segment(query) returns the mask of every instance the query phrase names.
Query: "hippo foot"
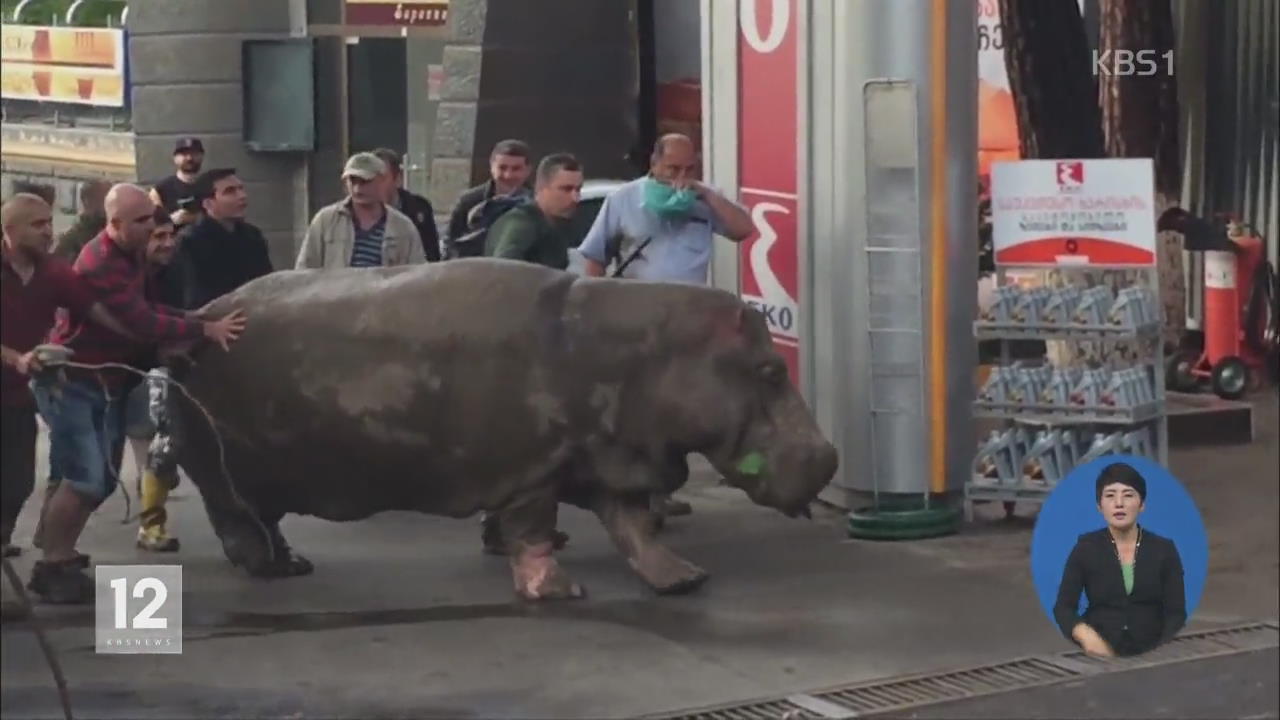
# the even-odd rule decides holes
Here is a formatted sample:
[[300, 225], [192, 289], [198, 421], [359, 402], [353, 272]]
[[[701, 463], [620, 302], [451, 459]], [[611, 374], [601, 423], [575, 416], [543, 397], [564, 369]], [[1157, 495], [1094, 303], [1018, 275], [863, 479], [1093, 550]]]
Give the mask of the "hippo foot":
[[632, 567], [656, 593], [663, 595], [674, 595], [690, 593], [698, 588], [710, 577], [704, 569], [677, 556], [664, 548], [655, 547], [641, 558], [632, 562]]
[[283, 578], [305, 576], [314, 572], [314, 565], [304, 557], [288, 551], [286, 555], [274, 561], [261, 562], [248, 566], [248, 571], [251, 576], [262, 578]]
[[567, 572], [560, 566], [552, 555], [553, 550], [552, 543], [546, 542], [533, 545], [522, 545], [512, 556], [512, 566], [515, 589], [520, 598], [530, 601], [564, 599], [579, 599], [586, 596], [585, 588], [572, 581]]
[[224, 552], [232, 564], [244, 568], [251, 576], [261, 578], [281, 578], [302, 576], [314, 572], [314, 566], [309, 560], [293, 552], [290, 547], [282, 542], [283, 538], [278, 537], [274, 557], [261, 538], [252, 534], [223, 537]]

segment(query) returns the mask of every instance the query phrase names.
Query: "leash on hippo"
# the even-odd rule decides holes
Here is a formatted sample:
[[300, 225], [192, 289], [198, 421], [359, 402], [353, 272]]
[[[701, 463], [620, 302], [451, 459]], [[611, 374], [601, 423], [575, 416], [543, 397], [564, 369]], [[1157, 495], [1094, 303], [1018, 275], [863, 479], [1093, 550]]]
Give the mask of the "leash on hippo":
[[[247, 513], [265, 537], [270, 561], [274, 562], [277, 558], [277, 548], [271, 533], [262, 522], [250, 504], [239, 493], [227, 465], [224, 439], [211, 412], [193, 396], [183, 383], [165, 373], [149, 373], [122, 363], [87, 364], [70, 360], [71, 352], [68, 348], [56, 345], [40, 345], [36, 350], [39, 361], [49, 371], [53, 369], [72, 368], [98, 372], [110, 369], [120, 370], [142, 377], [147, 383], [162, 383], [177, 387], [182, 393], [202, 414], [208, 423], [217, 445], [221, 470], [233, 500]], [[116, 483], [124, 493], [128, 504], [128, 494], [114, 469], [114, 463], [108, 463]], [[126, 503], [126, 524], [129, 511]]]

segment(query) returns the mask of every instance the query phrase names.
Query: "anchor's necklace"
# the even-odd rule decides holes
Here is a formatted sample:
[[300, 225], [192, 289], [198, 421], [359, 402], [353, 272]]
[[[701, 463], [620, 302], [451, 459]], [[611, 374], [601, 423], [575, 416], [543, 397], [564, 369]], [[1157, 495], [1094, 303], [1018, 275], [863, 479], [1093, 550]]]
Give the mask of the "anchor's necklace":
[[[1133, 565], [1136, 567], [1137, 552], [1142, 540], [1143, 531], [1140, 524], [1137, 529], [1137, 537], [1135, 543]], [[1123, 565], [1123, 561], [1119, 549], [1118, 544], [1113, 536], [1109, 536], [1118, 561]]]

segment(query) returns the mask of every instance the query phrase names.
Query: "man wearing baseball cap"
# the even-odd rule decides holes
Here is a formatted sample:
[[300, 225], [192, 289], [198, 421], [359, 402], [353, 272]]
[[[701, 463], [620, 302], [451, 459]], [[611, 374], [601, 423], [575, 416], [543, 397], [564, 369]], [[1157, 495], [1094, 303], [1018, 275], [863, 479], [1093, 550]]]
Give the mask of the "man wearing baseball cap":
[[199, 203], [196, 197], [196, 180], [201, 171], [205, 152], [201, 139], [193, 137], [183, 137], [176, 141], [172, 154], [176, 172], [160, 181], [153, 187], [151, 194], [153, 202], [169, 213], [177, 229], [192, 224], [199, 218]]
[[424, 263], [425, 257], [419, 234], [411, 219], [385, 202], [387, 184], [391, 182], [385, 162], [373, 153], [361, 152], [351, 156], [344, 168], [342, 178], [348, 193], [347, 198], [321, 209], [312, 220], [297, 257], [295, 269], [312, 269], [350, 267], [378, 267]]

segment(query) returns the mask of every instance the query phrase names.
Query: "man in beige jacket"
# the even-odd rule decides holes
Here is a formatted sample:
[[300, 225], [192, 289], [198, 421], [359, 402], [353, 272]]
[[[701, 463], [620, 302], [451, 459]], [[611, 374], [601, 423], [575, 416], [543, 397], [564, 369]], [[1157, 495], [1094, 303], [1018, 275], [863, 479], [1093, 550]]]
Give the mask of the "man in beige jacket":
[[425, 259], [419, 234], [410, 218], [384, 202], [384, 185], [390, 181], [385, 163], [374, 154], [361, 152], [350, 157], [344, 169], [343, 181], [348, 193], [348, 198], [321, 209], [313, 218], [298, 254], [295, 269], [323, 269], [347, 267], [381, 267], [424, 263]]

